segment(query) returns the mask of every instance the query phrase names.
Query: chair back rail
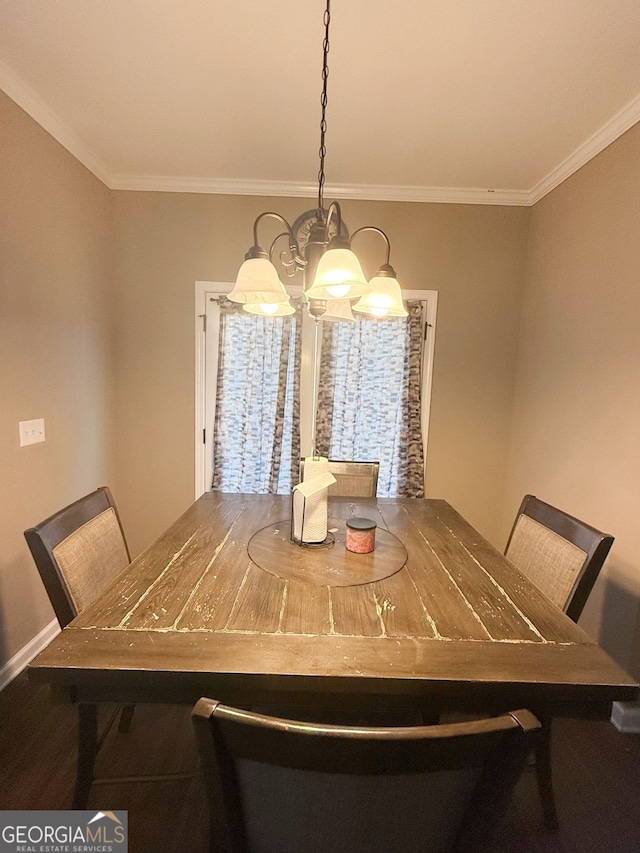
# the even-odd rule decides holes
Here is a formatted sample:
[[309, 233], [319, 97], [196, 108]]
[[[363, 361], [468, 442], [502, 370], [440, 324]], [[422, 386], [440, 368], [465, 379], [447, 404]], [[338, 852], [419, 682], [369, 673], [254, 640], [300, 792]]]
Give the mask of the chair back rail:
[[259, 853], [273, 849], [281, 851], [372, 853], [385, 848], [405, 851], [473, 850], [473, 839], [488, 834], [493, 819], [508, 797], [540, 724], [529, 711], [518, 711], [495, 718], [445, 725], [400, 727], [352, 727], [300, 722], [237, 709], [203, 698], [194, 706], [193, 717], [210, 807], [212, 851], [219, 853]]

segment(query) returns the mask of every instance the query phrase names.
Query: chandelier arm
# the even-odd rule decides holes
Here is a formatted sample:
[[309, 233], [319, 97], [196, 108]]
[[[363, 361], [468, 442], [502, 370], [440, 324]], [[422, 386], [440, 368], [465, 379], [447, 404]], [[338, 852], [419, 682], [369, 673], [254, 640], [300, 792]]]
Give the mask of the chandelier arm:
[[285, 237], [289, 238], [288, 253], [286, 249], [279, 253], [279, 260], [285, 270], [287, 276], [291, 278], [296, 275], [298, 269], [302, 269], [308, 264], [307, 260], [301, 257], [299, 247], [296, 241], [292, 242], [290, 232], [285, 231], [277, 235], [272, 242], [269, 251], [269, 259], [273, 261], [274, 254], [276, 245], [278, 241]]
[[329, 243], [329, 231], [331, 222], [334, 217], [336, 219], [337, 227], [336, 236], [340, 237], [342, 234], [342, 217], [340, 204], [336, 201], [332, 201], [326, 213], [325, 228], [325, 242]]
[[272, 258], [275, 247], [278, 241], [284, 237], [289, 236], [288, 232], [284, 231], [277, 235], [272, 242], [269, 251], [269, 257]]
[[377, 233], [381, 235], [385, 241], [386, 245], [386, 256], [385, 265], [389, 265], [390, 259], [390, 242], [388, 237], [386, 233], [381, 229], [375, 226], [363, 226], [352, 233], [351, 238], [352, 241], [358, 234], [367, 231], [372, 231]]
[[269, 217], [275, 218], [285, 226], [286, 231], [280, 233], [272, 242], [268, 254], [271, 260], [276, 242], [283, 237], [287, 236], [289, 240], [289, 253], [291, 260], [289, 264], [284, 263], [285, 267], [290, 267], [293, 265], [298, 268], [302, 268], [307, 264], [302, 256], [299, 245], [292, 228], [288, 221], [284, 217], [277, 213], [272, 211], [267, 211], [260, 214], [256, 219], [253, 226], [254, 244], [254, 248], [259, 248], [258, 237], [258, 226], [262, 219]]

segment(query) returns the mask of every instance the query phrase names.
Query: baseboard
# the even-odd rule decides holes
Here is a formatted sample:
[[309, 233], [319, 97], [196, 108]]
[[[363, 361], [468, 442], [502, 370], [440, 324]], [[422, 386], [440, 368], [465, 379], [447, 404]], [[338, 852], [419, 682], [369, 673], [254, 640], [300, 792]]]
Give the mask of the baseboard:
[[633, 702], [614, 702], [612, 710], [611, 721], [618, 731], [625, 733], [636, 734], [640, 734], [640, 704]]
[[30, 662], [60, 631], [59, 623], [57, 619], [53, 619], [50, 623], [43, 628], [38, 634], [21, 649], [6, 663], [0, 669], [0, 691], [23, 671]]

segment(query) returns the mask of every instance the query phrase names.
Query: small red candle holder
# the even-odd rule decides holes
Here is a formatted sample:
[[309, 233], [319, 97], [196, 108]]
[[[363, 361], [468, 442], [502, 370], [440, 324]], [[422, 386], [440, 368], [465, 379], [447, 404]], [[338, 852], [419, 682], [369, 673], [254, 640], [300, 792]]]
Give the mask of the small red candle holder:
[[370, 519], [364, 518], [351, 518], [346, 521], [346, 532], [345, 543], [346, 549], [352, 552], [362, 554], [373, 552], [375, 548], [375, 542], [376, 522]]

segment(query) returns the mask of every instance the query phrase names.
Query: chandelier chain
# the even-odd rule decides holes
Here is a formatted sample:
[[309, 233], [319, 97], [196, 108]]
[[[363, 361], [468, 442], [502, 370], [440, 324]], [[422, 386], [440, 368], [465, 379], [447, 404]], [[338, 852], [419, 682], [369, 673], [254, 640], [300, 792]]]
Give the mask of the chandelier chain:
[[321, 105], [320, 140], [319, 154], [320, 164], [318, 175], [318, 215], [320, 219], [324, 218], [324, 192], [325, 174], [324, 167], [326, 152], [326, 148], [325, 139], [327, 126], [326, 119], [327, 95], [327, 85], [329, 73], [328, 62], [328, 55], [330, 47], [329, 36], [330, 16], [330, 0], [327, 0], [327, 3], [323, 18], [325, 29], [325, 34], [323, 42], [322, 92], [320, 101]]

